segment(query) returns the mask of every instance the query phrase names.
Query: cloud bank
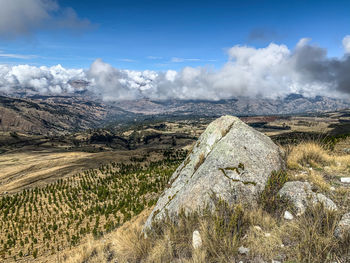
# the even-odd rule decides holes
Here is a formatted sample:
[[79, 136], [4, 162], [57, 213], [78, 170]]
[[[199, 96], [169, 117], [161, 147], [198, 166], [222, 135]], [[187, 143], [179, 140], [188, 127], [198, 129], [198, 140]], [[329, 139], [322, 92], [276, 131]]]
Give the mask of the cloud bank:
[[0, 65], [0, 92], [7, 94], [19, 93], [23, 93], [27, 95], [37, 95], [71, 93], [76, 90], [71, 86], [70, 82], [74, 80], [86, 80], [86, 75], [83, 69], [66, 69], [59, 65], [51, 67], [38, 67], [26, 65], [10, 66], [4, 65]]
[[0, 37], [5, 38], [13, 38], [24, 35], [29, 35], [40, 29], [49, 27], [50, 28], [59, 28], [80, 29], [85, 28], [90, 26], [90, 21], [80, 19], [72, 8], [64, 8], [60, 6], [56, 0], [0, 0]]
[[346, 36], [343, 40], [344, 54], [341, 58], [328, 58], [326, 49], [310, 44], [310, 39], [301, 39], [291, 51], [286, 45], [279, 45], [272, 43], [263, 48], [236, 45], [228, 50], [228, 60], [219, 70], [203, 67], [185, 67], [179, 71], [169, 70], [165, 72], [120, 70], [98, 59], [87, 70], [79, 69], [65, 69], [59, 65], [54, 67], [35, 67], [26, 65], [12, 66], [0, 66], [0, 92], [17, 93], [25, 91], [30, 93], [51, 94], [73, 93], [78, 89], [70, 84], [75, 80], [84, 80], [90, 83], [87, 87], [79, 87], [79, 89], [85, 89], [108, 101], [129, 100], [147, 98], [158, 100], [173, 99], [189, 99], [214, 100], [227, 99], [239, 96], [274, 98], [283, 97], [291, 93], [299, 93], [305, 96], [312, 96], [323, 95], [333, 97], [349, 98], [350, 90], [350, 36]]

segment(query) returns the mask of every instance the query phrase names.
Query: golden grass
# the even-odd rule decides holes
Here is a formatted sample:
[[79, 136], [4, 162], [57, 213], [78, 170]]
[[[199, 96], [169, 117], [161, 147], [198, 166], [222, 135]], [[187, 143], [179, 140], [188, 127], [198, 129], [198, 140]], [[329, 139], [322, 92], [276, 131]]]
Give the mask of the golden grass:
[[[99, 167], [103, 164], [107, 164], [113, 162], [119, 162], [128, 163], [131, 156], [141, 156], [141, 150], [134, 150], [132, 151], [126, 151], [104, 152], [95, 153], [79, 152], [61, 152], [37, 151], [18, 153], [8, 153], [0, 155], [0, 195], [4, 192], [15, 193], [23, 189], [32, 188], [39, 186], [44, 186], [59, 179], [66, 177], [70, 177], [76, 174], [89, 169], [95, 169]], [[153, 160], [158, 160], [160, 157], [153, 153]]]
[[296, 146], [292, 146], [289, 150], [289, 154], [287, 158], [287, 164], [290, 169], [299, 169], [307, 166], [316, 167], [324, 166], [332, 164], [335, 161], [333, 156], [332, 156], [319, 144], [312, 142], [305, 142], [307, 143], [302, 143]]
[[305, 142], [298, 145], [290, 147], [286, 150], [289, 152], [287, 159], [287, 164], [291, 172], [290, 180], [302, 180], [309, 181], [323, 191], [330, 191], [331, 183], [325, 179], [325, 175], [337, 178], [337, 176], [348, 176], [350, 171], [350, 155], [342, 155], [336, 154], [325, 148], [316, 142]]

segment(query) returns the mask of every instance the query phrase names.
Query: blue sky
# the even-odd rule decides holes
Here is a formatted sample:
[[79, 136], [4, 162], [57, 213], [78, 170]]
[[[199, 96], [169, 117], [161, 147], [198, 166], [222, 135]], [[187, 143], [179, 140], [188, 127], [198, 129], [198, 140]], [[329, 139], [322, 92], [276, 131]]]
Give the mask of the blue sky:
[[[88, 20], [88, 25], [83, 27], [55, 26], [46, 26], [38, 23], [27, 32], [10, 37], [0, 35], [0, 64], [29, 64], [39, 66], [44, 65], [49, 66], [60, 64], [68, 68], [88, 68], [97, 57], [117, 68], [143, 70], [147, 69], [161, 71], [171, 69], [179, 70], [185, 66], [198, 67], [206, 64], [219, 69], [227, 60], [227, 49], [237, 44], [263, 48], [270, 43], [286, 44], [291, 50], [301, 38], [307, 37], [312, 38], [311, 42], [327, 49], [329, 56], [341, 56], [343, 51], [341, 42], [344, 36], [350, 34], [350, 1], [301, 1], [297, 0], [245, 1], [145, 1], [117, 1], [105, 0], [95, 1], [91, 0], [77, 1], [62, 0], [57, 2], [60, 9], [73, 8], [79, 21]], [[53, 19], [59, 18], [61, 14], [57, 10], [51, 14]], [[11, 0], [1, 0], [0, 5], [4, 3]]]

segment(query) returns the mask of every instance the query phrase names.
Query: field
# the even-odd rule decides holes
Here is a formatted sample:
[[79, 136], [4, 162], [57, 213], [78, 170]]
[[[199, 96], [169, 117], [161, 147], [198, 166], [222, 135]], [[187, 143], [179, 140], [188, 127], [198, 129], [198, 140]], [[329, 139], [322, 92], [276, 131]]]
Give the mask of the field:
[[0, 202], [0, 242], [2, 247], [1, 254], [2, 258], [8, 261], [24, 258], [35, 258], [48, 254], [52, 254], [78, 244], [90, 233], [96, 238], [111, 231], [156, 202], [157, 198], [164, 188], [170, 176], [186, 155], [186, 151], [164, 151], [162, 160], [156, 161], [148, 160], [149, 155], [141, 158], [133, 157], [133, 164], [115, 163], [100, 166], [99, 169], [90, 169], [65, 179], [60, 179], [43, 187], [37, 186], [29, 190], [24, 190], [13, 195], [3, 196]]

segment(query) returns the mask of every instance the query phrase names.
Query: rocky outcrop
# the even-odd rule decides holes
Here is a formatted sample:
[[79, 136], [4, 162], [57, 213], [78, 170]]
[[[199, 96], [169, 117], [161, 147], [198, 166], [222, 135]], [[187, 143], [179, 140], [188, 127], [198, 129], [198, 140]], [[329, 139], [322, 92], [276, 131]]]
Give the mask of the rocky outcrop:
[[348, 214], [344, 214], [338, 224], [334, 232], [335, 237], [336, 237], [339, 239], [344, 239], [345, 237], [350, 236], [350, 213], [346, 213]]
[[322, 203], [326, 209], [331, 210], [337, 210], [337, 207], [334, 202], [322, 194], [313, 192], [311, 186], [308, 182], [292, 181], [293, 182], [288, 182], [284, 184], [284, 185], [279, 192], [279, 195], [283, 198], [287, 198], [293, 205], [296, 210], [297, 215], [300, 215], [304, 213], [306, 209], [309, 205], [313, 205], [317, 203]]
[[264, 188], [267, 181], [270, 176], [272, 171], [284, 168], [283, 156], [279, 147], [273, 143], [270, 138], [248, 126], [237, 118], [232, 116], [224, 116], [211, 123], [200, 137], [194, 147], [192, 151], [186, 159], [177, 169], [170, 179], [170, 186], [159, 199], [154, 209], [145, 224], [145, 228], [150, 228], [153, 221], [162, 219], [165, 216], [166, 210], [170, 217], [176, 216], [182, 208], [186, 212], [194, 211], [202, 208], [206, 206], [213, 207], [212, 195], [219, 197], [231, 204], [238, 203], [247, 203], [251, 205], [256, 204], [257, 198]]

